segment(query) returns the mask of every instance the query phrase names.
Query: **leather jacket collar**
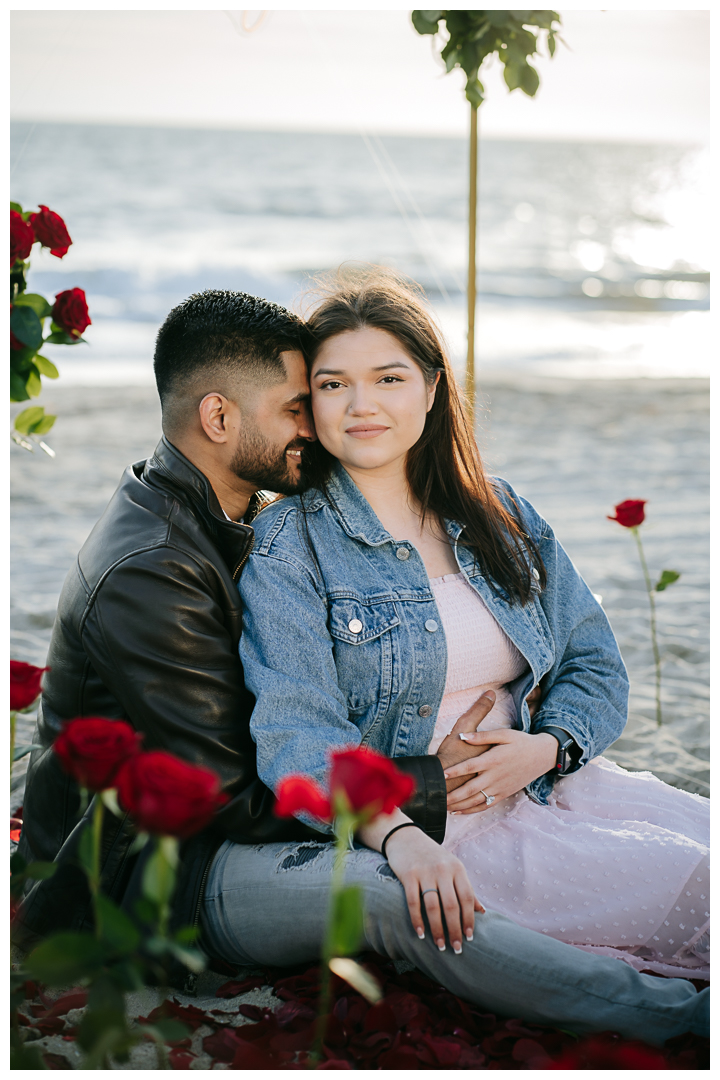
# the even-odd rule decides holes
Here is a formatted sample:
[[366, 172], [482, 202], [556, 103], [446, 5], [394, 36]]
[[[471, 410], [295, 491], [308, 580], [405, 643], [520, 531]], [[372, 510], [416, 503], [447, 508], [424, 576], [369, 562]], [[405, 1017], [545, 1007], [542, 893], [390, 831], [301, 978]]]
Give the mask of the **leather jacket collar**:
[[[141, 479], [152, 487], [172, 494], [184, 504], [189, 504], [235, 576], [252, 549], [254, 542], [254, 531], [248, 524], [231, 521], [226, 518], [215, 493], [206, 476], [199, 470], [163, 435], [152, 457], [145, 461]], [[264, 502], [258, 492], [251, 500], [246, 517], [252, 520]]]

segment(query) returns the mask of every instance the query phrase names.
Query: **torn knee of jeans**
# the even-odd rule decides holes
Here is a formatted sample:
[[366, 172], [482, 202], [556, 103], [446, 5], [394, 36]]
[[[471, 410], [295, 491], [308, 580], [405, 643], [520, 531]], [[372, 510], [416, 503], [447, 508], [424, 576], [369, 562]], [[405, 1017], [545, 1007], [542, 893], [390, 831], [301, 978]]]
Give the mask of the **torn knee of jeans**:
[[387, 862], [381, 862], [376, 869], [376, 875], [378, 879], [383, 880], [397, 881], [399, 880]]
[[299, 845], [283, 858], [279, 865], [278, 870], [285, 871], [299, 869], [304, 867], [314, 861], [328, 850], [329, 845], [324, 843], [316, 842], [308, 842]]

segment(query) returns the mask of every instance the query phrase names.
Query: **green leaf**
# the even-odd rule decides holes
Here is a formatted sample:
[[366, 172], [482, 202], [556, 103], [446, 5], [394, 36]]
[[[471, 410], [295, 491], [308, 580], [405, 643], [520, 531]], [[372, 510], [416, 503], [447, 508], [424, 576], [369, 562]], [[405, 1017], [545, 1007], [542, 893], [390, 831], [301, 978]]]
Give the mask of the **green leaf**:
[[12, 369], [10, 370], [10, 401], [17, 402], [28, 400], [30, 396], [27, 392], [25, 387], [26, 381], [19, 373]]
[[32, 406], [19, 413], [15, 420], [14, 426], [16, 430], [26, 434], [30, 432], [36, 423], [43, 419], [44, 413], [44, 408], [40, 406]]
[[34, 861], [25, 868], [24, 875], [27, 878], [33, 880], [46, 880], [52, 877], [58, 868], [56, 863], [45, 861]]
[[30, 348], [37, 349], [42, 342], [43, 324], [33, 309], [16, 303], [11, 311], [10, 324], [11, 330], [18, 340]]
[[52, 331], [48, 337], [44, 339], [46, 343], [67, 344], [71, 345], [85, 339], [79, 337], [75, 337], [60, 329]]
[[333, 957], [328, 964], [331, 971], [350, 984], [354, 989], [360, 993], [372, 1004], [376, 1004], [382, 1000], [382, 988], [375, 978], [355, 961], [345, 957]]
[[504, 67], [504, 79], [509, 90], [512, 91], [520, 87], [521, 73], [518, 65], [507, 60]]
[[531, 97], [535, 96], [540, 84], [539, 74], [531, 64], [525, 64], [521, 70], [520, 83], [521, 88], [525, 94]]
[[22, 208], [20, 204], [12, 201], [10, 201], [10, 210], [14, 210], [21, 214], [23, 213]]
[[199, 928], [196, 926], [186, 926], [176, 932], [174, 940], [181, 945], [190, 945], [196, 940], [199, 934]]
[[37, 1046], [22, 1043], [17, 1044], [13, 1041], [10, 1048], [10, 1059], [9, 1066], [10, 1070], [45, 1070], [46, 1066], [43, 1061], [40, 1050]]
[[358, 951], [362, 940], [363, 932], [363, 913], [362, 890], [361, 886], [347, 886], [336, 895], [333, 906], [330, 933], [329, 950], [332, 956], [350, 955]]
[[42, 385], [39, 373], [37, 371], [34, 367], [34, 365], [27, 377], [25, 386], [26, 390], [30, 397], [38, 397], [42, 390]]
[[411, 19], [414, 27], [419, 34], [424, 35], [437, 33], [439, 28], [439, 21], [444, 13], [440, 11], [422, 11], [418, 10], [412, 12]]
[[468, 80], [465, 91], [466, 98], [471, 104], [477, 108], [484, 102], [484, 88], [478, 79], [474, 80]]
[[104, 790], [100, 793], [100, 797], [105, 807], [110, 810], [113, 815], [120, 818], [125, 816], [118, 803], [117, 798], [117, 791], [113, 788], [109, 788]]
[[88, 933], [64, 932], [51, 936], [29, 954], [25, 961], [24, 966], [31, 978], [49, 985], [64, 985], [93, 975], [101, 968], [105, 957], [105, 946]]
[[681, 577], [680, 573], [673, 570], [664, 569], [661, 574], [654, 588], [655, 592], [660, 592], [665, 590], [670, 585], [677, 581]]
[[30, 307], [41, 320], [50, 315], [53, 308], [44, 297], [38, 294], [24, 292], [15, 299], [14, 304], [19, 307], [24, 306]]
[[547, 42], [549, 54], [551, 58], [554, 56], [556, 48], [555, 40], [555, 36], [552, 31], [548, 33]]
[[59, 378], [59, 373], [57, 367], [48, 359], [38, 354], [36, 354], [33, 361], [41, 374], [49, 378], [54, 379]]
[[159, 845], [146, 864], [143, 875], [143, 893], [146, 897], [160, 905], [170, 903], [174, 889], [176, 876], [174, 869], [168, 861], [162, 849]]
[[14, 748], [13, 761], [19, 760], [31, 752], [36, 749], [43, 749], [42, 746], [35, 744], [29, 744], [20, 746]]
[[96, 901], [96, 909], [100, 927], [101, 938], [114, 950], [123, 953], [131, 953], [139, 946], [141, 938], [140, 932], [127, 914], [121, 910], [108, 898], [101, 894]]
[[[40, 421], [33, 426], [31, 434], [40, 435], [45, 434], [51, 430], [57, 418], [55, 414], [46, 414]], [[45, 444], [41, 444], [45, 449]], [[50, 456], [54, 456], [53, 452]]]

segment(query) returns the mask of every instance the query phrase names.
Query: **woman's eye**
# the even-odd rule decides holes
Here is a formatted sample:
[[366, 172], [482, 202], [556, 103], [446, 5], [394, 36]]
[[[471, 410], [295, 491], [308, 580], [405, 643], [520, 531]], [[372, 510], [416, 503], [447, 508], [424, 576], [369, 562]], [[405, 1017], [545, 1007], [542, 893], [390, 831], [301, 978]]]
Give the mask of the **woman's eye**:
[[397, 376], [391, 375], [387, 375], [389, 376], [382, 377], [380, 381], [382, 383], [388, 383], [403, 382], [404, 380]]

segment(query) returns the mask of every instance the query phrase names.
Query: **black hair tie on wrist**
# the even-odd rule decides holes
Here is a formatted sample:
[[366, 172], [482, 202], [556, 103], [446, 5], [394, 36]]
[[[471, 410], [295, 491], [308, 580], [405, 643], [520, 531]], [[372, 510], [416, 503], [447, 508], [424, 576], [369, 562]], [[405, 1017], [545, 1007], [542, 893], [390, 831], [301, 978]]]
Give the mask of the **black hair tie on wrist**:
[[420, 828], [420, 826], [413, 822], [404, 822], [392, 828], [386, 835], [381, 846], [381, 854], [387, 861], [386, 845], [390, 837], [399, 830], [408, 827], [415, 827]]

